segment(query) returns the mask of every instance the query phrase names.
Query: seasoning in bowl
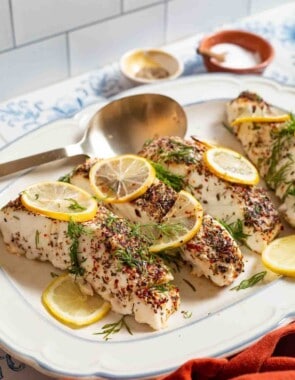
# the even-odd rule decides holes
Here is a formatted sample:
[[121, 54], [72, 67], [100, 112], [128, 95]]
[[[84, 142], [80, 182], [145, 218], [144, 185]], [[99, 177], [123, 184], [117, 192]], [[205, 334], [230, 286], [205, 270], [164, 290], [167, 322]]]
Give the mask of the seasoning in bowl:
[[158, 80], [173, 79], [181, 75], [183, 68], [182, 62], [173, 55], [172, 54], [160, 49], [136, 49], [124, 54], [120, 61], [120, 67], [123, 74], [128, 78], [139, 83], [150, 83]]
[[170, 73], [164, 67], [158, 66], [160, 67], [142, 67], [136, 74], [135, 73], [136, 77], [146, 79], [163, 79], [169, 77]]
[[[215, 45], [211, 48], [211, 52], [219, 54], [224, 53], [224, 59], [221, 63], [219, 60], [219, 65], [226, 67], [233, 68], [239, 68], [237, 69], [247, 68], [255, 66], [261, 62], [260, 55], [256, 52], [251, 51], [241, 46], [235, 44], [229, 43], [222, 43]], [[213, 56], [211, 59], [212, 60], [216, 59]]]

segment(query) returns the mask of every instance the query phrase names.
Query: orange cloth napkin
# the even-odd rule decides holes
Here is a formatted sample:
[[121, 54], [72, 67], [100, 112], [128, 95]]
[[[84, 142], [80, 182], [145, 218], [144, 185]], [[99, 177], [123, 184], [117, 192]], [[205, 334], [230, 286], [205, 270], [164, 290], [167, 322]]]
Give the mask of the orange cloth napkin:
[[170, 375], [159, 378], [158, 380], [295, 380], [295, 322], [273, 331], [268, 334], [251, 346], [237, 355], [230, 358], [204, 358], [191, 360], [182, 365], [181, 367]]

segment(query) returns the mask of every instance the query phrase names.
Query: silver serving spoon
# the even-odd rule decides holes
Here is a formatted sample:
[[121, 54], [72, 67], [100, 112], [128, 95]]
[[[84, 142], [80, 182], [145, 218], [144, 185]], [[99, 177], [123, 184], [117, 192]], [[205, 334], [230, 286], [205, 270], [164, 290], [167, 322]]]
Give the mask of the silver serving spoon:
[[110, 157], [118, 154], [133, 153], [137, 153], [141, 148], [145, 141], [149, 139], [161, 136], [178, 136], [182, 137], [186, 134], [187, 122], [186, 115], [182, 107], [174, 100], [166, 96], [157, 94], [142, 94], [138, 95], [128, 96], [111, 102], [99, 110], [91, 119], [82, 139], [78, 143], [63, 147], [0, 164], [0, 177], [22, 170], [42, 164], [69, 157], [79, 156], [90, 157]]

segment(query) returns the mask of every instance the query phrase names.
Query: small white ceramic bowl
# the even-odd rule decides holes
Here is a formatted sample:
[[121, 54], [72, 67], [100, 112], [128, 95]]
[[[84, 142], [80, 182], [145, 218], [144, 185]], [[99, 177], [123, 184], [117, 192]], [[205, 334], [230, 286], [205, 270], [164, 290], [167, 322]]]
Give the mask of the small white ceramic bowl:
[[161, 49], [154, 49], [138, 49], [127, 52], [120, 58], [120, 68], [122, 73], [131, 80], [137, 83], [145, 84], [174, 79], [180, 76], [183, 71], [183, 64], [177, 57]]

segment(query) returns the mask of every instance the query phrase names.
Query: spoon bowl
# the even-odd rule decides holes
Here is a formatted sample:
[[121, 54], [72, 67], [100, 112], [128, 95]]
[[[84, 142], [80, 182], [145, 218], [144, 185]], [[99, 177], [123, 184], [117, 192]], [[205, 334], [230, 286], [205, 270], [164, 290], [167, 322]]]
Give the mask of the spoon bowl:
[[186, 114], [178, 102], [166, 96], [157, 94], [141, 94], [124, 97], [109, 103], [94, 114], [90, 121], [82, 139], [77, 143], [65, 147], [52, 150], [0, 164], [0, 177], [14, 173], [18, 171], [68, 157], [80, 156], [85, 157], [99, 157], [104, 158], [120, 154], [131, 153], [136, 154], [140, 149], [146, 140], [162, 136], [177, 136], [184, 137], [186, 132], [187, 124]]

